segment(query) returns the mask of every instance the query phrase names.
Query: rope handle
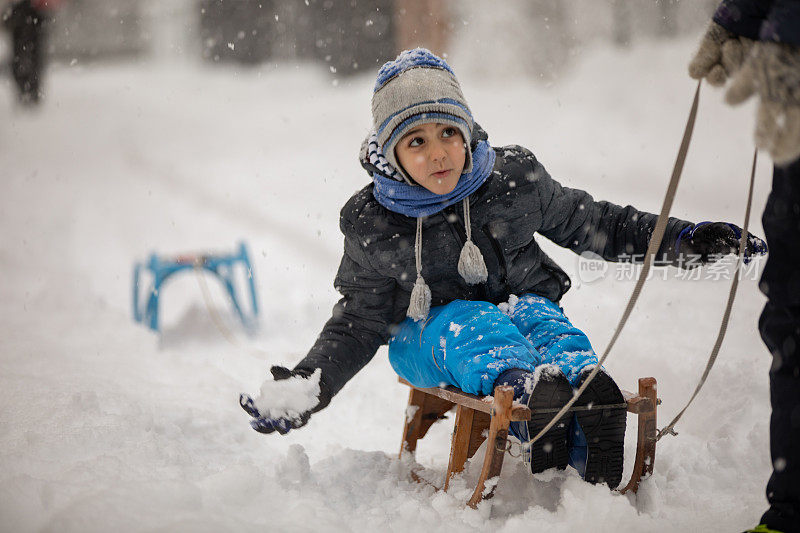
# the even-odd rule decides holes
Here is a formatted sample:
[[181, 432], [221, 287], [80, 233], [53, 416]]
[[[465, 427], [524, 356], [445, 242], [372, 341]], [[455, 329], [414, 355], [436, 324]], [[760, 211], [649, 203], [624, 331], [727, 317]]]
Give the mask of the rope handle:
[[246, 348], [238, 340], [228, 327], [226, 327], [222, 318], [217, 312], [213, 305], [213, 302], [210, 291], [205, 279], [201, 262], [194, 262], [194, 270], [196, 274], [199, 287], [200, 287], [208, 313], [217, 329], [221, 334], [229, 343], [238, 348]]
[[667, 434], [677, 436], [674, 427], [697, 396], [705, 383], [708, 376], [714, 365], [726, 332], [738, 285], [742, 265], [746, 248], [752, 204], [757, 158], [757, 147], [754, 151], [750, 179], [748, 195], [742, 232], [740, 239], [736, 270], [731, 286], [726, 306], [716, 340], [701, 378], [688, 402], [672, 421], [659, 431], [655, 439], [656, 443]]
[[699, 79], [681, 143], [667, 190], [657, 222], [649, 243], [643, 266], [624, 312], [601, 358], [572, 397], [543, 429], [532, 439], [531, 444], [537, 441], [556, 424], [559, 419], [566, 413], [583, 393], [600, 370], [631, 314], [646, 280], [655, 257], [661, 245], [666, 229], [668, 218], [680, 179], [695, 123], [699, 100], [699, 96], [702, 80]]
[[197, 261], [193, 263], [196, 278], [202, 294], [207, 311], [219, 333], [223, 336], [228, 343], [236, 348], [248, 351], [255, 357], [259, 355], [258, 359], [269, 359], [272, 355], [264, 350], [244, 345], [225, 324], [224, 320], [217, 311], [213, 303], [212, 295], [204, 275], [203, 262]]

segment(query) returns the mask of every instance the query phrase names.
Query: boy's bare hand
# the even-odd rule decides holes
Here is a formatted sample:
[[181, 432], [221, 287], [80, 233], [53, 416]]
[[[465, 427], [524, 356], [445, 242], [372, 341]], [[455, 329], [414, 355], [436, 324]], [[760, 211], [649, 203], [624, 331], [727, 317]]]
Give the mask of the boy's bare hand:
[[713, 86], [721, 86], [738, 71], [753, 46], [752, 40], [734, 34], [712, 21], [709, 26], [694, 56], [689, 65], [689, 75], [694, 79], [704, 79]]

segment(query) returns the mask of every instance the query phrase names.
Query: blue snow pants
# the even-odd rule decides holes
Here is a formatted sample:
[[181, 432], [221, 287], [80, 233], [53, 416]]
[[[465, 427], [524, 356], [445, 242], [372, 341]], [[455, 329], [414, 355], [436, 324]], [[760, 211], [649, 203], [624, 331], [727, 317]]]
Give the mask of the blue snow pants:
[[544, 363], [559, 366], [573, 386], [578, 382], [582, 369], [598, 362], [587, 336], [570, 323], [559, 306], [546, 298], [527, 293], [502, 309], [490, 302], [457, 300], [445, 305], [432, 308], [426, 320], [418, 322], [408, 318], [401, 324], [398, 331], [389, 341], [389, 360], [397, 374], [417, 387], [434, 387], [442, 385], [453, 385], [466, 392], [478, 395], [492, 395], [495, 381], [504, 370], [515, 368], [532, 371]]

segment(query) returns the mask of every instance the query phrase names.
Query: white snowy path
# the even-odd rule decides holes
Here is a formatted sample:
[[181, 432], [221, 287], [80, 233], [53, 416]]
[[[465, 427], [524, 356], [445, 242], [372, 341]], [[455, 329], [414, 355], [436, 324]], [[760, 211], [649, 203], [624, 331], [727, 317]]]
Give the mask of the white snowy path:
[[[338, 209], [367, 180], [355, 156], [368, 125], [372, 75], [334, 86], [326, 72], [309, 66], [251, 71], [133, 64], [52, 69], [47, 103], [34, 115], [13, 110], [9, 81], [0, 81], [0, 407], [0, 531], [227, 531], [262, 528], [272, 531], [482, 531], [736, 531], [755, 524], [765, 505], [763, 489], [769, 474], [767, 371], [771, 360], [757, 335], [756, 320], [764, 301], [752, 279], [742, 284], [720, 359], [697, 403], [678, 426], [680, 435], [660, 442], [654, 477], [644, 482], [638, 496], [622, 496], [582, 482], [572, 470], [533, 477], [509, 456], [490, 516], [488, 503], [476, 511], [463, 507], [473, 470], [446, 495], [408, 481], [407, 467], [396, 460], [408, 390], [398, 384], [383, 350], [306, 428], [284, 437], [254, 433], [237, 403], [239, 391], [256, 392], [271, 364], [295, 364], [310, 347], [337, 297], [330, 285], [339, 261]], [[658, 211], [694, 89], [684, 70], [694, 42], [643, 45], [631, 52], [601, 50], [584, 54], [570, 73], [548, 89], [516, 75], [490, 80], [461, 76], [473, 112], [495, 143], [527, 145], [562, 184], [587, 189], [598, 198]], [[648, 285], [607, 366], [623, 387], [634, 390], [637, 376], [658, 377], [662, 426], [690, 396], [712, 344], [729, 284], [724, 281], [654, 280]], [[230, 345], [214, 327], [193, 275], [176, 279], [162, 293], [165, 331], [161, 340], [130, 319], [131, 264], [154, 250], [168, 253], [232, 248], [240, 238], [250, 243], [263, 316], [260, 334], [248, 339], [230, 318], [222, 292], [212, 283], [215, 306], [239, 338], [240, 346]], [[721, 93], [704, 87], [697, 129], [674, 214], [692, 220], [741, 220], [751, 150], [752, 106], [732, 110], [720, 104]], [[608, 278], [575, 287], [562, 302], [574, 323], [585, 330], [598, 350], [604, 349], [634, 283]], [[434, 480], [446, 468], [451, 421], [439, 424], [421, 444], [418, 457]], [[753, 226], [756, 233], [771, 176], [767, 160], [759, 165]], [[548, 252], [577, 279], [575, 255], [544, 242]], [[625, 448], [628, 470], [633, 458], [635, 424], [631, 417]]]

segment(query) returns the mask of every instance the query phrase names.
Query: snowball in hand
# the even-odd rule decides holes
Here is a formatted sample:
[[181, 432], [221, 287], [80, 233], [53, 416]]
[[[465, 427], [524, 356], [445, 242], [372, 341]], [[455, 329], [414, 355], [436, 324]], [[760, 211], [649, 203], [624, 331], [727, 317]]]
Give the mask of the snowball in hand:
[[294, 376], [287, 379], [277, 380], [267, 379], [260, 388], [260, 396], [254, 400], [254, 405], [262, 417], [274, 419], [280, 418], [299, 419], [303, 413], [307, 412], [316, 407], [319, 401], [321, 370], [317, 369], [308, 379], [300, 376]]

